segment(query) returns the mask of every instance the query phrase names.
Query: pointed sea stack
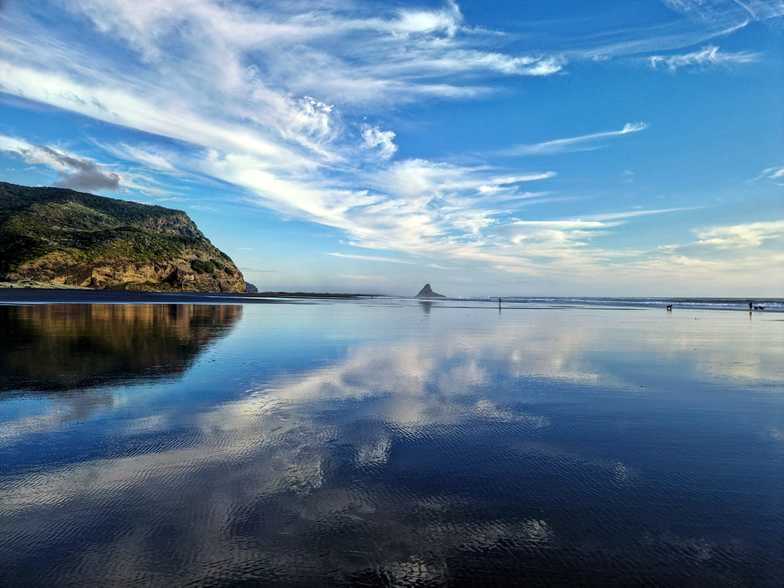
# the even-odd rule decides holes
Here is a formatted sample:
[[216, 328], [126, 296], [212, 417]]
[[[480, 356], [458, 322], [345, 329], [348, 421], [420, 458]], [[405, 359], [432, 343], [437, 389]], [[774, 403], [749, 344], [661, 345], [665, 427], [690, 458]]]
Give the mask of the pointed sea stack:
[[434, 292], [428, 282], [420, 291], [416, 297], [419, 298], [445, 298], [445, 296], [441, 294]]

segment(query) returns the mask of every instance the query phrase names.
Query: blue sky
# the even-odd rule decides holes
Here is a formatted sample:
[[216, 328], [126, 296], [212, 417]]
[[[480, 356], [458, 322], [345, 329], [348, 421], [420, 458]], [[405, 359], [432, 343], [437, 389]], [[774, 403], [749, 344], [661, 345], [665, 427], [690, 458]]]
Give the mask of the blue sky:
[[784, 296], [784, 0], [748, 0], [410, 2], [155, 0], [13, 0], [0, 3], [0, 179], [30, 185], [57, 185], [185, 210], [261, 289], [356, 291], [412, 294], [426, 281], [450, 295], [647, 295]]

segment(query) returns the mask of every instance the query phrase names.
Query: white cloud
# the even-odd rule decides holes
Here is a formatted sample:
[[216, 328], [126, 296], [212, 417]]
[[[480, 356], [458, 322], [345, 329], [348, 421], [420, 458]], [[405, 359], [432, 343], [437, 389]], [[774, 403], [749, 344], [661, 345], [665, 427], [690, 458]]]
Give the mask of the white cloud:
[[754, 180], [754, 181], [764, 179], [771, 180], [775, 182], [784, 182], [784, 166], [774, 166], [764, 169]]
[[605, 223], [598, 221], [570, 220], [519, 220], [512, 223], [513, 226], [535, 227], [539, 227], [561, 229], [593, 229], [605, 227]]
[[356, 254], [350, 254], [335, 252], [331, 252], [327, 255], [347, 259], [366, 261], [402, 264], [414, 264], [415, 262], [403, 259], [380, 256]]
[[268, 134], [252, 128], [209, 118], [192, 111], [174, 96], [156, 96], [147, 92], [146, 88], [130, 86], [120, 82], [96, 85], [72, 79], [62, 74], [25, 67], [0, 59], [0, 89], [8, 93], [82, 114], [103, 121], [201, 146], [227, 150], [237, 150], [255, 154], [270, 164], [276, 163], [290, 167], [314, 167], [315, 161], [299, 154], [286, 144], [272, 139]]
[[[508, 75], [546, 75], [556, 70], [546, 56], [510, 56], [482, 48], [482, 35], [465, 33], [462, 14], [456, 3], [449, 0], [442, 8], [408, 8], [370, 13], [369, 7], [323, 5], [316, 9], [283, 2], [272, 2], [251, 7], [220, 3], [209, 0], [175, 0], [162, 4], [154, 0], [141, 0], [131, 3], [114, 0], [81, 0], [70, 7], [74, 12], [89, 17], [99, 31], [121, 37], [149, 63], [156, 64], [171, 58], [200, 59], [204, 76], [211, 75], [213, 82], [239, 91], [243, 86], [244, 63], [250, 60], [263, 72], [265, 92], [283, 85], [293, 92], [341, 103], [408, 100], [421, 93], [437, 93], [443, 95], [463, 95], [472, 83], [453, 77], [458, 72], [494, 71]], [[447, 78], [445, 83], [434, 83], [433, 78]]]
[[711, 23], [718, 22], [723, 24], [732, 21], [740, 20], [742, 22], [762, 21], [780, 17], [784, 14], [784, 2], [778, 0], [664, 0], [665, 4], [672, 9], [704, 22]]
[[442, 32], [450, 36], [454, 36], [462, 23], [463, 19], [460, 9], [454, 0], [449, 0], [444, 9], [432, 11], [428, 10], [404, 9], [398, 11], [396, 18], [381, 26], [394, 33], [405, 34], [417, 34]]
[[707, 228], [696, 232], [699, 245], [706, 245], [723, 249], [760, 247], [767, 241], [778, 239], [784, 239], [784, 220], [768, 221]]
[[363, 125], [361, 132], [365, 147], [370, 150], [375, 150], [378, 154], [380, 158], [385, 160], [393, 157], [397, 150], [397, 146], [394, 142], [396, 134], [392, 131], [383, 131], [376, 127], [368, 125]]
[[614, 138], [640, 132], [646, 129], [648, 125], [642, 121], [633, 123], [626, 123], [620, 130], [606, 131], [553, 140], [534, 144], [517, 145], [499, 152], [503, 155], [513, 156], [524, 155], [545, 155], [576, 151], [599, 149], [601, 140]]
[[[430, 50], [415, 49], [406, 59], [397, 58], [383, 65], [384, 72], [397, 74], [428, 73], [435, 76], [440, 72], [448, 72], [455, 74], [477, 70], [484, 70], [504, 75], [519, 76], [545, 76], [557, 73], [563, 69], [565, 61], [562, 57], [552, 56], [512, 56], [496, 52], [459, 49], [457, 48], [447, 53], [435, 54]], [[409, 59], [416, 55], [417, 59]]]
[[132, 161], [154, 170], [165, 172], [176, 172], [177, 170], [170, 155], [165, 154], [154, 148], [147, 148], [123, 143], [116, 145], [99, 145], [105, 150], [116, 157], [128, 161]]
[[754, 63], [760, 59], [759, 53], [745, 52], [722, 52], [718, 46], [707, 46], [689, 53], [666, 55], [655, 55], [647, 58], [652, 68], [663, 66], [673, 72], [684, 67], [701, 67], [723, 65], [733, 65]]
[[375, 173], [370, 179], [371, 185], [384, 191], [406, 197], [422, 197], [437, 198], [452, 194], [471, 195], [475, 197], [500, 194], [519, 193], [519, 185], [524, 183], [550, 179], [557, 175], [552, 171], [527, 172], [511, 174], [502, 174], [483, 166], [469, 167], [420, 159], [407, 159], [396, 163]]
[[651, 209], [634, 210], [619, 212], [594, 214], [586, 216], [585, 219], [604, 221], [616, 221], [639, 217], [677, 212], [696, 209], [693, 207], [673, 207], [675, 208]]
[[[664, 19], [649, 19], [640, 13], [640, 21], [631, 19], [623, 26], [587, 27], [584, 35], [570, 26], [559, 37], [553, 34], [558, 29], [559, 21], [548, 21], [542, 25], [550, 40], [546, 46], [549, 51], [571, 61], [588, 59], [598, 61], [634, 56], [640, 56], [685, 50], [732, 34], [754, 23], [778, 19], [784, 14], [784, 4], [779, 0], [663, 0], [673, 12]], [[594, 13], [598, 20], [603, 14], [600, 7]], [[564, 23], [571, 24], [569, 19], [565, 19]]]
[[42, 145], [33, 145], [21, 139], [0, 135], [0, 151], [10, 152], [22, 158], [28, 163], [36, 165], [43, 165], [57, 172], [59, 176], [56, 186], [80, 190], [117, 190], [121, 185], [122, 179], [121, 175], [90, 159], [77, 156], [61, 149]]

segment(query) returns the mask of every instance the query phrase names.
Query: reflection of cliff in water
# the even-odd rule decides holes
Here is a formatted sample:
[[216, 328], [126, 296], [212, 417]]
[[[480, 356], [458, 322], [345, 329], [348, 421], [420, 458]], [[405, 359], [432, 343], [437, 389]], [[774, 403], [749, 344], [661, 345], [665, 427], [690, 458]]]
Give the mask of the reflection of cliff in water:
[[62, 390], [97, 386], [120, 381], [146, 379], [176, 375], [185, 371], [210, 342], [226, 334], [242, 315], [242, 307], [238, 305], [41, 305], [37, 306], [0, 306], [0, 329], [4, 339], [0, 354], [0, 389]]

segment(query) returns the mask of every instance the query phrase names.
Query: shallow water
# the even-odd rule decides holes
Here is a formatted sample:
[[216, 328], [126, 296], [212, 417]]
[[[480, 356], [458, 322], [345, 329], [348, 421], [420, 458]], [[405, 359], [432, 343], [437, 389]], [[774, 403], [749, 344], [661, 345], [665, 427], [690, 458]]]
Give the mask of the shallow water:
[[0, 585], [241, 585], [639, 584], [781, 586], [784, 582], [784, 323], [779, 315], [721, 311], [553, 307], [506, 308], [500, 312], [491, 305], [370, 300], [266, 305], [50, 305], [0, 306]]

